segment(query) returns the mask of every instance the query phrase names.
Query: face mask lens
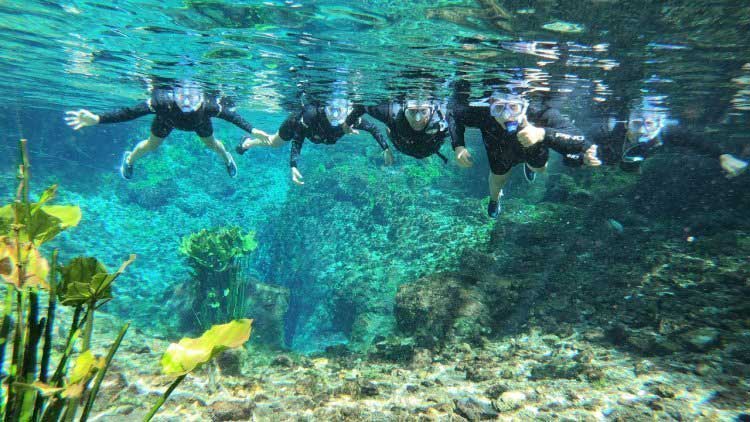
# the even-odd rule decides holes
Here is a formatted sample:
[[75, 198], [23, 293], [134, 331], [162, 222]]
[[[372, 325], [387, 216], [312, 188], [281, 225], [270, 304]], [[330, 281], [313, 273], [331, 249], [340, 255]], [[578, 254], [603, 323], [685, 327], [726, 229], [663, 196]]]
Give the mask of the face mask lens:
[[491, 116], [495, 117], [499, 117], [502, 115], [504, 108], [502, 104], [497, 103], [490, 105], [490, 112]]
[[326, 116], [331, 124], [335, 126], [341, 125], [344, 122], [350, 111], [351, 110], [344, 105], [339, 105], [333, 104], [325, 107], [325, 112]]
[[430, 113], [430, 107], [415, 107], [413, 108], [408, 108], [405, 112], [406, 116], [411, 120], [416, 121], [421, 121], [425, 119]]

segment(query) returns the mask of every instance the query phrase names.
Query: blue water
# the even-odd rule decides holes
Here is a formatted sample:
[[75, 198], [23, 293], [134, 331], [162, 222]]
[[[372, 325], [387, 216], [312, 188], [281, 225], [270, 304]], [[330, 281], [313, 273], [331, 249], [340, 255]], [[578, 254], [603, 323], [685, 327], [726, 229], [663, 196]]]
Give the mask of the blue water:
[[[115, 1], [73, 0], [60, 2], [11, 0], [0, 3], [0, 194], [9, 201], [15, 194], [17, 139], [28, 138], [32, 171], [32, 197], [54, 182], [61, 186], [56, 203], [79, 205], [84, 220], [50, 245], [60, 249], [63, 262], [78, 255], [95, 255], [113, 270], [132, 252], [138, 259], [115, 284], [114, 297], [102, 310], [133, 322], [154, 336], [173, 340], [202, 329], [190, 306], [195, 274], [180, 246], [186, 236], [204, 229], [233, 226], [254, 232], [259, 246], [242, 261], [242, 277], [289, 292], [274, 347], [309, 354], [340, 344], [362, 353], [383, 339], [404, 334], [394, 310], [398, 288], [436, 274], [470, 272], [475, 279], [530, 283], [511, 299], [515, 306], [481, 333], [495, 339], [541, 325], [621, 323], [641, 329], [642, 309], [622, 301], [660, 277], [702, 284], [712, 269], [738, 282], [729, 293], [701, 290], [728, 299], [717, 306], [739, 322], [721, 327], [726, 346], [747, 333], [747, 308], [735, 301], [747, 282], [748, 174], [726, 180], [716, 160], [680, 148], [660, 151], [636, 174], [625, 174], [616, 167], [568, 170], [553, 153], [548, 171], [533, 184], [526, 184], [519, 166], [512, 171], [499, 221], [486, 217], [488, 165], [478, 130], [467, 130], [467, 145], [476, 159], [471, 169], [457, 167], [448, 140], [441, 150], [449, 164], [434, 156], [421, 161], [396, 152], [396, 165], [385, 168], [379, 147], [366, 134], [348, 135], [334, 146], [305, 144], [300, 165], [306, 185], [293, 185], [289, 168], [289, 146], [255, 149], [237, 156], [238, 177], [228, 178], [222, 161], [191, 133], [174, 130], [159, 150], [138, 161], [132, 181], [118, 175], [122, 153], [148, 136], [152, 115], [125, 123], [71, 130], [63, 120], [65, 111], [84, 108], [98, 113], [143, 102], [160, 82], [189, 79], [234, 102], [237, 112], [256, 127], [272, 133], [303, 103], [344, 94], [351, 100], [371, 106], [403, 94], [449, 98], [456, 80], [470, 81], [473, 101], [485, 95], [487, 80], [525, 79], [537, 94], [553, 91], [556, 105], [579, 126], [626, 109], [643, 96], [658, 96], [675, 124], [698, 129], [700, 137], [747, 161], [750, 152], [750, 8], [740, 2], [555, 1], [545, 2], [480, 0], [448, 1]], [[228, 123], [214, 118], [215, 135], [231, 151], [245, 133]], [[694, 255], [714, 263], [706, 270], [664, 261], [670, 256]], [[687, 299], [684, 314], [704, 312], [705, 307]], [[699, 326], [697, 318], [681, 324], [684, 333]], [[653, 275], [664, 264], [679, 274]], [[705, 317], [704, 323], [718, 327], [720, 321]], [[669, 304], [663, 312], [683, 313]]]

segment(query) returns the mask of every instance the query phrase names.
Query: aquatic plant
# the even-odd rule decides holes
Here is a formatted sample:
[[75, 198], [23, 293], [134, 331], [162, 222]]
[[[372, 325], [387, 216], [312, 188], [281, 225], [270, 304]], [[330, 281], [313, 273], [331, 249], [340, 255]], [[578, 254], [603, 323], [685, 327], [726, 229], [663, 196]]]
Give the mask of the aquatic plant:
[[243, 273], [243, 258], [256, 249], [258, 245], [253, 231], [244, 235], [238, 227], [223, 227], [209, 230], [204, 229], [183, 238], [180, 251], [187, 255], [189, 264], [193, 271], [193, 277], [191, 286], [193, 300], [191, 308], [199, 327], [204, 329], [215, 323], [243, 317], [247, 307], [246, 292], [249, 280]]
[[[0, 265], [0, 278], [7, 286], [0, 328], [0, 362], [5, 362], [6, 348], [10, 345], [11, 360], [8, 375], [3, 374], [5, 387], [0, 402], [0, 413], [4, 420], [38, 421], [71, 420], [75, 417], [81, 401], [86, 401], [81, 420], [86, 420], [95, 400], [104, 375], [128, 328], [126, 324], [104, 358], [96, 357], [90, 349], [95, 309], [112, 298], [110, 285], [136, 256], [131, 256], [115, 274], [109, 274], [95, 258], [77, 258], [60, 270], [57, 264], [57, 251], [53, 252], [51, 265], [38, 249], [63, 231], [78, 224], [82, 216], [78, 206], [59, 206], [47, 205], [55, 196], [57, 188], [56, 184], [44, 191], [37, 202], [32, 203], [29, 198], [30, 167], [25, 140], [20, 140], [19, 184], [14, 202], [0, 208]], [[75, 306], [75, 311], [63, 353], [53, 375], [49, 377], [54, 322], [58, 298], [64, 305]], [[83, 346], [68, 377], [68, 362], [85, 323]], [[45, 317], [40, 318], [40, 295], [47, 295], [48, 303]], [[58, 286], [57, 273], [63, 274], [63, 282]], [[42, 339], [41, 356], [39, 361], [40, 343]], [[87, 388], [93, 379], [92, 389]]]
[[186, 375], [214, 358], [227, 349], [240, 347], [249, 340], [253, 319], [240, 319], [224, 324], [213, 326], [198, 338], [183, 338], [177, 343], [171, 343], [161, 359], [162, 373], [169, 376], [177, 376], [146, 417], [144, 421], [149, 421], [166, 401], [171, 394], [184, 379]]

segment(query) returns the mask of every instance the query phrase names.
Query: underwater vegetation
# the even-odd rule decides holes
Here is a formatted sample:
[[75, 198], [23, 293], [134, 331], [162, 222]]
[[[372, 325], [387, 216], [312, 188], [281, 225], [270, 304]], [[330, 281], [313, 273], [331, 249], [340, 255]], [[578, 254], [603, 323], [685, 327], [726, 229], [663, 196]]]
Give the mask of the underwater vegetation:
[[250, 280], [243, 271], [243, 260], [258, 247], [254, 231], [244, 234], [239, 227], [222, 227], [209, 230], [205, 229], [185, 237], [179, 250], [188, 257], [188, 265], [192, 268], [193, 276], [190, 288], [192, 296], [191, 309], [199, 328], [205, 329], [215, 323], [244, 317], [247, 307], [247, 291]]
[[[56, 195], [57, 186], [53, 185], [44, 191], [36, 202], [30, 201], [30, 167], [25, 139], [19, 145], [21, 163], [18, 169], [19, 184], [14, 202], [0, 208], [0, 278], [6, 285], [0, 333], [0, 358], [3, 384], [0, 411], [3, 420], [42, 421], [73, 420], [80, 415], [81, 422], [88, 419], [105, 376], [130, 325], [126, 322], [104, 356], [95, 354], [92, 345], [96, 310], [113, 299], [112, 284], [136, 258], [133, 254], [114, 272], [110, 272], [97, 258], [80, 256], [72, 259], [66, 264], [58, 265], [58, 250], [53, 251], [51, 261], [45, 258], [41, 247], [65, 230], [78, 225], [82, 217], [80, 207], [70, 205], [49, 205]], [[148, 414], [146, 420], [150, 419], [188, 373], [210, 361], [226, 349], [240, 347], [249, 339], [252, 321], [247, 318], [212, 327], [197, 339], [186, 338], [168, 348], [162, 358], [162, 373], [177, 377]], [[53, 351], [56, 331], [54, 326], [58, 303], [63, 306], [73, 308], [73, 316], [60, 353]], [[251, 238], [243, 237], [243, 250], [254, 249]], [[6, 354], [11, 356], [6, 371]], [[40, 305], [46, 298], [46, 310]]]

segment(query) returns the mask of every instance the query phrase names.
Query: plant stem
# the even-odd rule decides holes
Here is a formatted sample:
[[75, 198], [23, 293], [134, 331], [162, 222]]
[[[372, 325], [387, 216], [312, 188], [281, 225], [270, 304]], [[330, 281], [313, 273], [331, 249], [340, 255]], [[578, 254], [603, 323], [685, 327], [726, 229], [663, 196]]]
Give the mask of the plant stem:
[[97, 374], [94, 383], [90, 392], [80, 420], [82, 422], [86, 421], [92, 408], [100, 387], [102, 381], [110, 365], [115, 353], [116, 353], [129, 327], [130, 323], [126, 323], [122, 328], [118, 336], [110, 348], [105, 360], [104, 366]]
[[81, 313], [83, 312], [83, 308], [78, 305], [75, 309], [70, 329], [66, 343], [66, 347], [62, 357], [61, 357], [56, 370], [51, 380], [51, 385], [54, 387], [60, 387], [62, 384], [62, 380], [67, 368], [67, 361], [73, 348], [73, 344], [80, 333], [78, 331]]
[[171, 394], [176, 388], [183, 380], [187, 374], [180, 376], [172, 383], [159, 400], [144, 419], [144, 422], [150, 421], [160, 408], [166, 401]]
[[58, 250], [53, 251], [50, 276], [49, 281], [50, 288], [46, 322], [44, 334], [44, 345], [41, 363], [39, 379], [45, 383], [48, 381], [48, 370], [51, 353], [52, 343], [56, 306], [57, 293], [56, 292], [57, 283], [56, 276]]
[[[39, 311], [38, 296], [36, 291], [30, 290], [28, 295], [29, 311], [27, 315], [27, 325], [24, 356], [19, 378], [26, 384], [32, 384], [36, 378], [37, 350], [38, 343], [41, 336], [41, 327], [39, 326], [38, 315]], [[21, 407], [20, 420], [31, 420], [33, 416], [37, 393], [34, 389], [24, 390], [21, 396]]]

